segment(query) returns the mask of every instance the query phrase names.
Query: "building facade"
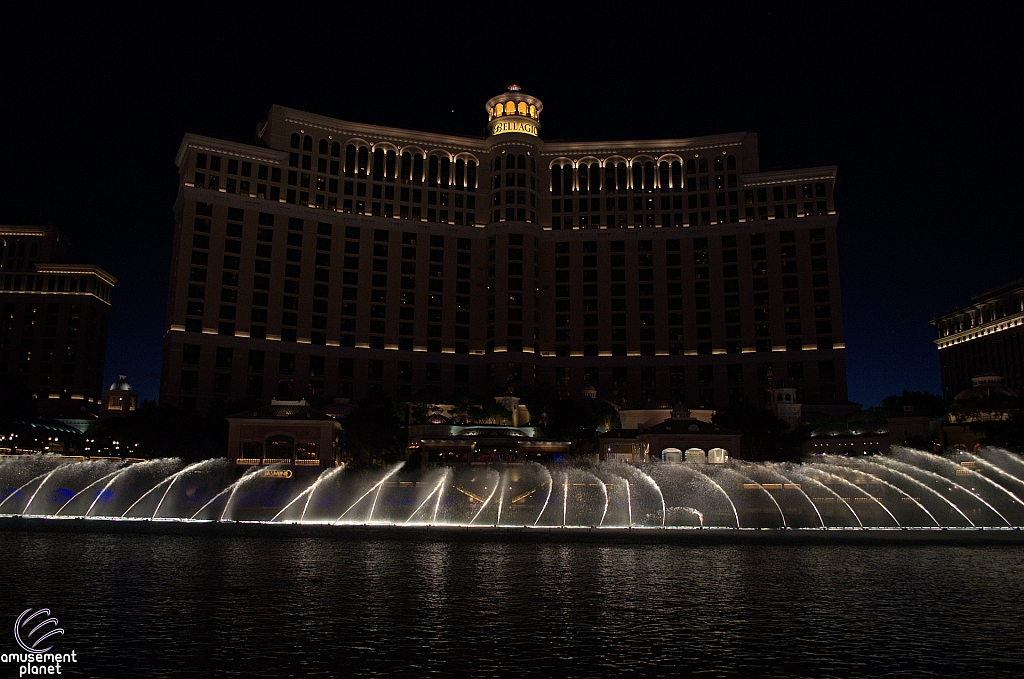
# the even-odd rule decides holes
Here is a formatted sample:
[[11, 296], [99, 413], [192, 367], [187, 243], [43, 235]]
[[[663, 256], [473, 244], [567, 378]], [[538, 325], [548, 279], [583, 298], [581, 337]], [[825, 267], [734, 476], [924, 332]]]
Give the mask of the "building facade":
[[687, 139], [595, 142], [545, 142], [540, 135], [541, 102], [514, 87], [487, 102], [488, 133], [485, 138], [452, 136], [357, 124], [274, 105], [253, 146], [186, 134], [176, 158], [180, 176], [163, 366], [161, 401], [203, 408], [213, 399], [325, 397], [359, 398], [376, 388], [403, 399], [428, 386], [452, 392], [509, 393], [543, 381], [576, 398], [592, 386], [598, 398], [633, 407], [658, 401], [682, 401], [696, 408], [767, 403], [772, 385], [786, 379], [802, 397], [846, 399], [846, 384], [833, 196], [835, 167], [760, 172], [755, 134], [749, 132]]
[[50, 227], [0, 226], [0, 374], [21, 379], [38, 398], [41, 411], [48, 414], [71, 413], [84, 407], [99, 412], [112, 289], [117, 280], [99, 266], [68, 263], [68, 243], [64, 234]]
[[1020, 279], [972, 297], [971, 304], [933, 319], [932, 324], [936, 326], [937, 337], [935, 341], [939, 354], [943, 396], [948, 401], [973, 386], [973, 378], [988, 372], [1003, 377], [1003, 384], [1019, 392], [1024, 390], [1024, 279]]
[[312, 408], [304, 401], [282, 401], [272, 400], [270, 404], [227, 417], [229, 427], [228, 440], [228, 459], [238, 467], [261, 465], [278, 465], [321, 469], [335, 466], [341, 462], [341, 447], [342, 427], [336, 420]]

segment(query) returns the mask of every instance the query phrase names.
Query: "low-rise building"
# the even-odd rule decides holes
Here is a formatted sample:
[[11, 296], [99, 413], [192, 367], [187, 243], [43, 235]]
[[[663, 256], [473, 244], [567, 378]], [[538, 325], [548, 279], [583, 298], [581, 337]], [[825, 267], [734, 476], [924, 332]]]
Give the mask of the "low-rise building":
[[739, 455], [741, 433], [692, 417], [689, 410], [680, 404], [673, 409], [669, 418], [646, 429], [622, 429], [609, 432], [599, 437], [594, 461], [610, 461], [632, 463], [659, 461], [674, 463], [726, 463], [731, 456]]
[[419, 454], [422, 465], [456, 464], [517, 463], [530, 462], [547, 463], [560, 462], [568, 456], [572, 447], [572, 441], [545, 439], [536, 427], [469, 424], [450, 424], [443, 416], [435, 415], [424, 425], [414, 425], [409, 427], [409, 458]]
[[243, 411], [227, 418], [229, 425], [228, 459], [237, 466], [270, 465], [288, 465], [292, 467], [318, 467], [322, 469], [340, 464], [341, 454], [340, 447], [342, 432], [341, 424], [334, 419], [312, 408], [304, 401], [285, 401], [273, 400], [270, 405]]

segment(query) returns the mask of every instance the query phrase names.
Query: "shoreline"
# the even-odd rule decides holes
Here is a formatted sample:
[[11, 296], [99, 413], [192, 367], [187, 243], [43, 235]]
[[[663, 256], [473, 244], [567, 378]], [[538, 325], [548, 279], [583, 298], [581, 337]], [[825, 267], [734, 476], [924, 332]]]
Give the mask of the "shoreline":
[[0, 518], [0, 532], [91, 533], [118, 535], [150, 535], [210, 537], [313, 538], [347, 540], [435, 541], [578, 543], [600, 543], [614, 545], [740, 545], [745, 544], [804, 545], [1024, 545], [1024, 531], [1017, 529], [780, 529], [542, 527], [366, 524], [333, 525], [310, 523], [217, 522], [170, 520], [79, 518], [61, 518], [5, 516]]

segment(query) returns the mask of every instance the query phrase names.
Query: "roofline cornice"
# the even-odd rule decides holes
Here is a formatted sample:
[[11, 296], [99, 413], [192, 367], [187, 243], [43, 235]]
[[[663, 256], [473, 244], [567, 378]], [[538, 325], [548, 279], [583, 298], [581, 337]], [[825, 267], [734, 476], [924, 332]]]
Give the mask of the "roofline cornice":
[[279, 116], [286, 122], [304, 125], [330, 132], [352, 136], [371, 137], [376, 140], [397, 142], [403, 144], [417, 144], [432, 143], [439, 146], [450, 147], [454, 146], [481, 153], [487, 153], [486, 139], [434, 133], [345, 121], [307, 112], [274, 105], [271, 110], [271, 116]]
[[655, 153], [677, 150], [697, 151], [707, 149], [719, 149], [725, 146], [739, 146], [751, 136], [751, 132], [742, 132], [692, 138], [653, 140], [591, 141], [572, 142], [568, 141], [558, 141], [546, 142], [540, 153], [542, 155], [601, 154], [613, 154], [628, 152], [633, 155], [646, 152]]
[[272, 164], [282, 165], [286, 163], [288, 156], [286, 152], [207, 137], [190, 133], [185, 133], [175, 158], [175, 165], [180, 168], [184, 160], [187, 150], [191, 148], [201, 151], [208, 151], [234, 157]]
[[752, 186], [774, 184], [799, 181], [819, 181], [826, 180], [835, 181], [837, 166], [826, 166], [785, 170], [741, 174], [742, 183], [748, 187]]
[[99, 266], [91, 265], [40, 263], [35, 263], [35, 269], [37, 273], [54, 274], [69, 274], [73, 275], [90, 274], [95, 275], [110, 286], [114, 286], [118, 279]]

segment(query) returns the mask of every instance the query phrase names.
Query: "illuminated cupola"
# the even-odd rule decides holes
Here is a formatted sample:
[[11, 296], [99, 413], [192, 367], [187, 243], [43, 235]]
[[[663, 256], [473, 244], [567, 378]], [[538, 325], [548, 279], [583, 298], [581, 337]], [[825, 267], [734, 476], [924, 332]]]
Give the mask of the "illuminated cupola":
[[100, 418], [104, 419], [111, 417], [123, 416], [137, 409], [139, 392], [133, 389], [126, 379], [126, 375], [122, 374], [118, 378], [103, 394]]
[[488, 136], [494, 136], [511, 133], [525, 134], [538, 137], [540, 128], [539, 119], [543, 106], [541, 101], [534, 97], [523, 93], [518, 85], [510, 85], [506, 92], [489, 100], [486, 105], [489, 117], [488, 130]]

